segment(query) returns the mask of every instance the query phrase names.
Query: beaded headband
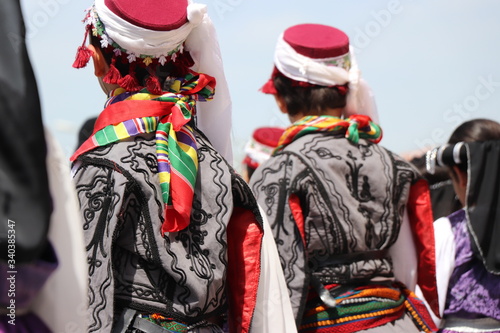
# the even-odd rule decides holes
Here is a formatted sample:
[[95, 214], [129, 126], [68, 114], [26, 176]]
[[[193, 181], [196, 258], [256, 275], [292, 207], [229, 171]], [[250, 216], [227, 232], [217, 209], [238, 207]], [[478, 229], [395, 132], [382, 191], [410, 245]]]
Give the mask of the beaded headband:
[[[101, 49], [105, 52], [112, 55], [109, 72], [102, 79], [106, 83], [119, 85], [128, 91], [138, 91], [143, 88], [135, 76], [135, 67], [139, 66], [147, 69], [150, 75], [145, 81], [147, 89], [154, 94], [161, 94], [162, 89], [158, 78], [155, 73], [158, 66], [163, 66], [170, 62], [176, 62], [176, 68], [188, 68], [192, 66], [193, 62], [188, 52], [184, 53], [184, 42], [191, 30], [199, 24], [206, 10], [205, 7], [194, 4], [188, 6], [188, 15], [193, 19], [174, 31], [170, 32], [161, 32], [138, 28], [138, 34], [135, 38], [140, 38], [142, 33], [150, 34], [160, 42], [160, 47], [151, 48], [143, 54], [144, 48], [139, 50], [124, 36], [123, 42], [131, 45], [128, 50], [111, 37], [98, 13], [105, 15], [109, 25], [116, 29], [115, 36], [121, 39], [120, 30], [124, 24], [126, 29], [135, 28], [133, 25], [117, 17], [99, 0], [87, 11], [84, 19], [85, 29], [85, 35], [83, 43], [78, 49], [76, 58], [73, 64], [73, 68], [82, 68], [86, 66], [93, 52], [85, 45], [90, 33], [99, 40]], [[129, 65], [129, 72], [123, 78], [116, 66], [117, 61]]]

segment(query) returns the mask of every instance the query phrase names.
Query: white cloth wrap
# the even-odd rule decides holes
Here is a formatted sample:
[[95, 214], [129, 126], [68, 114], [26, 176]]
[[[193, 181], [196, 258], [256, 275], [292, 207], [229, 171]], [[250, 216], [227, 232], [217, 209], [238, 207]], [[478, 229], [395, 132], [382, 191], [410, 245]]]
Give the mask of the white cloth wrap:
[[373, 94], [367, 83], [363, 80], [354, 55], [352, 46], [349, 51], [351, 62], [351, 67], [349, 71], [343, 68], [326, 64], [325, 61], [332, 58], [322, 59], [315, 59], [304, 56], [296, 52], [284, 39], [282, 34], [278, 39], [275, 51], [274, 60], [275, 65], [278, 70], [287, 77], [296, 81], [306, 82], [317, 85], [326, 86], [343, 85], [348, 84], [349, 90], [344, 115], [347, 117], [353, 114], [362, 114], [370, 116], [373, 121], [378, 123], [378, 116]]
[[188, 22], [175, 30], [165, 31], [157, 31], [139, 27], [123, 19], [111, 11], [105, 4], [105, 0], [95, 0], [95, 7], [100, 20], [104, 25], [106, 33], [113, 41], [129, 52], [133, 52], [136, 56], [141, 55], [149, 55], [157, 57], [161, 55], [167, 55], [178, 48], [186, 39], [194, 28], [200, 24], [207, 10], [206, 5], [190, 3], [187, 8], [188, 16]]
[[245, 146], [244, 150], [246, 154], [251, 160], [256, 162], [259, 165], [269, 159], [271, 155], [275, 148], [258, 142], [253, 138], [249, 140]]
[[31, 305], [31, 310], [39, 316], [52, 332], [65, 332], [80, 333], [87, 332], [87, 327], [91, 320], [88, 316], [88, 271], [87, 258], [81, 218], [80, 207], [74, 184], [70, 176], [68, 158], [64, 153], [59, 143], [54, 138], [48, 129], [45, 129], [45, 138], [47, 145], [47, 156], [46, 161], [51, 195], [53, 202], [53, 211], [51, 217], [48, 235], [49, 241], [53, 245], [58, 261], [58, 267], [49, 278]]
[[277, 332], [296, 333], [297, 329], [289, 296], [286, 282], [281, 267], [280, 259], [269, 223], [263, 210], [259, 204], [259, 208], [263, 221], [264, 234], [261, 253], [261, 270], [257, 295], [256, 305], [251, 326], [251, 332], [266, 333]]
[[185, 42], [185, 49], [189, 51], [195, 63], [192, 69], [197, 72], [208, 74], [216, 79], [216, 91], [213, 101], [197, 103], [197, 114], [198, 126], [207, 136], [217, 151], [231, 164], [233, 163], [231, 138], [232, 112], [232, 104], [224, 72], [220, 50], [215, 29], [207, 13], [206, 5], [189, 2], [187, 9], [188, 22], [176, 30], [168, 31], [156, 31], [138, 27], [120, 18], [106, 7], [103, 0], [95, 0], [95, 7], [101, 21], [105, 27], [106, 33], [111, 39], [129, 52], [138, 55], [151, 55], [157, 57], [161, 55], [167, 55]]
[[207, 14], [205, 14], [202, 23], [194, 29], [187, 39], [185, 45], [185, 49], [189, 51], [195, 63], [192, 69], [197, 72], [208, 74], [216, 78], [216, 86], [214, 98], [210, 102], [197, 103], [197, 116], [198, 126], [207, 136], [216, 150], [232, 165], [233, 161], [231, 137], [232, 117], [232, 103], [226, 78], [224, 72], [222, 59], [216, 32], [211, 20]]

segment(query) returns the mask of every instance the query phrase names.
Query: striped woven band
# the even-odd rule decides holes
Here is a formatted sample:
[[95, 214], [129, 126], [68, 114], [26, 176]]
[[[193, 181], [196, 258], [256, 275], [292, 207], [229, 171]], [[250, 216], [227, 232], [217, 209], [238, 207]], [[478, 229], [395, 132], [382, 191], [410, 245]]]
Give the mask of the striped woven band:
[[189, 225], [194, 189], [196, 182], [198, 166], [196, 142], [191, 128], [188, 124], [194, 114], [196, 101], [207, 101], [212, 99], [214, 93], [215, 79], [208, 75], [192, 72], [185, 77], [176, 79], [169, 90], [160, 95], [152, 95], [145, 89], [138, 92], [126, 92], [122, 89], [115, 90], [112, 97], [107, 101], [106, 106], [96, 122], [92, 136], [77, 150], [70, 160], [75, 161], [80, 155], [97, 147], [103, 146], [144, 133], [156, 133], [156, 151], [158, 166], [158, 173], [165, 210], [165, 219], [162, 226], [162, 233], [180, 231]]
[[289, 144], [295, 140], [309, 133], [316, 132], [328, 132], [333, 134], [345, 136], [346, 138], [357, 144], [360, 138], [366, 139], [374, 143], [378, 143], [382, 138], [382, 130], [378, 125], [372, 122], [370, 117], [363, 115], [354, 115], [346, 119], [342, 119], [337, 117], [324, 116], [307, 116], [294, 123], [286, 129], [279, 141], [278, 146], [274, 152], [274, 154], [284, 149]]

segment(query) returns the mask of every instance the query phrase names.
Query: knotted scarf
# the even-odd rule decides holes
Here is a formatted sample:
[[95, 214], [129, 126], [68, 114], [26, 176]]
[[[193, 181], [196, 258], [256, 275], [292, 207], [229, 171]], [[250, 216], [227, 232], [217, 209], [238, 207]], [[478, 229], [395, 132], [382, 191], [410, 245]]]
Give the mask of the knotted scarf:
[[354, 115], [346, 119], [342, 119], [338, 117], [322, 115], [320, 116], [305, 116], [286, 129], [279, 141], [278, 146], [274, 152], [274, 154], [284, 149], [289, 144], [295, 140], [309, 133], [316, 132], [328, 132], [338, 136], [342, 135], [354, 143], [358, 143], [360, 138], [366, 139], [374, 143], [378, 143], [382, 138], [382, 131], [380, 127], [371, 121], [371, 117], [364, 115]]
[[190, 72], [186, 77], [175, 79], [168, 90], [161, 95], [152, 95], [145, 89], [138, 92], [127, 92], [121, 88], [114, 91], [106, 103], [105, 108], [98, 118], [94, 127], [94, 133], [88, 138], [69, 160], [74, 161], [82, 154], [95, 148], [103, 146], [144, 133], [156, 133], [156, 151], [158, 166], [158, 172], [163, 201], [165, 206], [165, 218], [161, 229], [161, 233], [180, 231], [189, 225], [191, 209], [197, 175], [198, 166], [196, 142], [191, 128], [188, 124], [195, 112], [196, 101], [207, 101], [212, 99], [214, 93], [215, 79], [210, 76], [194, 72]]

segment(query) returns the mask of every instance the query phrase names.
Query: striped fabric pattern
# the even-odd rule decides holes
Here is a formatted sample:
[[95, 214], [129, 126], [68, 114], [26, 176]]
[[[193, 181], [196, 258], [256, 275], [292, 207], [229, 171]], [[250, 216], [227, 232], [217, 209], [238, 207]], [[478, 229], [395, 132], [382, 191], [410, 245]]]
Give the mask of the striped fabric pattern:
[[157, 328], [163, 328], [165, 333], [169, 332], [174, 333], [188, 333], [188, 327], [186, 324], [182, 323], [176, 321], [171, 318], [167, 318], [159, 314], [155, 313], [153, 314], [145, 315], [141, 315], [141, 317], [159, 326]]
[[[409, 312], [415, 324], [422, 332], [431, 333], [437, 330], [432, 320], [427, 314], [424, 304], [410, 291], [402, 285], [396, 284], [391, 286], [379, 285], [373, 285], [357, 287], [343, 293], [336, 298], [337, 306], [333, 308], [326, 307], [315, 292], [311, 293], [306, 305], [306, 309], [298, 332], [336, 332], [354, 332], [384, 325], [403, 316], [405, 312]], [[324, 286], [328, 289], [334, 289], [337, 285]]]
[[[105, 104], [105, 108], [97, 120], [93, 134], [77, 151], [72, 157], [72, 161], [85, 152], [97, 147], [103, 146], [144, 133], [155, 133], [158, 168], [158, 172], [163, 201], [165, 205], [165, 219], [161, 229], [162, 233], [180, 231], [189, 225], [192, 203], [198, 170], [197, 147], [192, 128], [188, 124], [195, 111], [195, 105], [197, 101], [210, 101], [214, 96], [215, 79], [207, 75], [192, 72], [185, 77], [174, 80], [169, 89], [161, 95], [152, 95], [145, 89], [138, 92], [128, 92], [121, 88], [115, 90]], [[106, 111], [115, 106], [125, 106], [119, 110], [129, 111], [126, 105], [133, 101], [156, 101], [165, 111], [153, 116], [148, 115], [149, 110], [139, 110], [135, 107], [128, 107], [136, 113], [144, 114], [144, 117], [135, 117], [127, 120], [115, 121], [118, 116]], [[106, 118], [104, 125], [99, 126], [101, 117]]]
[[274, 152], [274, 154], [284, 149], [289, 144], [295, 140], [309, 133], [316, 132], [329, 132], [339, 136], [341, 135], [357, 144], [360, 138], [367, 139], [372, 142], [377, 143], [382, 139], [382, 131], [380, 127], [371, 121], [371, 118], [365, 115], [354, 115], [346, 119], [342, 119], [338, 117], [322, 115], [320, 116], [305, 116], [286, 129], [279, 141], [278, 146]]

